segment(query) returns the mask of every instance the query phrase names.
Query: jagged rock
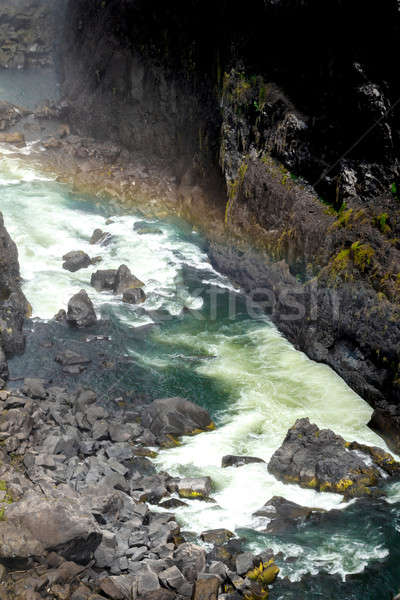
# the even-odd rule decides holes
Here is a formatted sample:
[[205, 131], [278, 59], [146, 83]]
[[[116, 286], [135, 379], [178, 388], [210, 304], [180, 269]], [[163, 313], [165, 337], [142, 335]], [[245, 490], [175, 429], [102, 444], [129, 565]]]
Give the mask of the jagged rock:
[[188, 504], [176, 498], [172, 498], [170, 499], [160, 503], [159, 506], [166, 509], [174, 509], [179, 508], [184, 506], [188, 506]]
[[392, 405], [384, 405], [382, 406], [376, 407], [368, 424], [369, 427], [384, 439], [389, 448], [396, 454], [400, 454], [400, 411], [398, 406]]
[[97, 321], [97, 319], [93, 304], [85, 290], [82, 290], [73, 296], [68, 303], [67, 322], [73, 326], [80, 328], [94, 325]]
[[130, 290], [135, 289], [142, 288], [144, 285], [144, 283], [134, 276], [126, 265], [121, 265], [118, 269], [116, 275], [114, 284], [113, 293], [117, 295], [119, 294], [123, 294]]
[[152, 223], [148, 223], [143, 221], [140, 221], [135, 223], [133, 227], [134, 231], [140, 235], [148, 234], [159, 235], [163, 233], [161, 229], [158, 228], [156, 224]]
[[122, 300], [124, 303], [133, 304], [133, 305], [138, 304], [144, 303], [146, 299], [146, 295], [144, 292], [141, 288], [136, 288], [138, 289], [132, 289], [126, 290], [123, 294]]
[[23, 393], [33, 399], [43, 399], [47, 397], [47, 393], [44, 385], [45, 381], [41, 379], [27, 378], [24, 381], [23, 389]]
[[204, 549], [194, 544], [193, 544], [187, 542], [180, 545], [174, 554], [174, 559], [179, 569], [187, 580], [193, 583], [197, 578], [199, 573], [205, 572], [206, 562], [206, 554]]
[[277, 534], [284, 532], [293, 526], [300, 525], [306, 521], [310, 520], [314, 515], [317, 519], [324, 511], [320, 509], [301, 506], [282, 497], [273, 496], [261, 509], [252, 514], [257, 517], [267, 518], [269, 521], [264, 530], [266, 533]]
[[101, 532], [91, 514], [84, 511], [78, 500], [66, 497], [46, 498], [37, 494], [32, 493], [25, 495], [23, 499], [9, 505], [6, 510], [7, 525], [14, 525], [17, 531], [22, 531], [31, 536], [33, 540], [37, 540], [43, 549], [56, 551], [67, 559], [84, 564], [90, 560], [94, 551], [101, 541]]
[[0, 133], [0, 143], [4, 143], [11, 144], [15, 146], [25, 146], [25, 136], [21, 133], [16, 132], [14, 133]]
[[212, 483], [210, 477], [201, 477], [197, 478], [187, 478], [181, 479], [178, 483], [178, 492], [180, 497], [190, 499], [206, 499], [208, 498], [212, 488]]
[[330, 430], [325, 429], [321, 430], [315, 425], [310, 423], [308, 417], [296, 421], [295, 425], [289, 429], [281, 447], [274, 453], [268, 465], [268, 470], [280, 480], [285, 482], [296, 483], [302, 487], [343, 494], [347, 497], [352, 497], [381, 494], [376, 488], [383, 479], [382, 471], [390, 475], [400, 472], [400, 465], [388, 454], [378, 448], [363, 446], [354, 442], [350, 444]]
[[218, 592], [220, 584], [221, 583], [219, 577], [213, 574], [201, 573], [198, 578], [195, 584], [195, 588], [194, 593], [193, 600], [218, 600]]
[[229, 539], [235, 537], [233, 533], [226, 529], [216, 529], [214, 530], [208, 530], [201, 533], [200, 537], [204, 542], [209, 543], [216, 545], [222, 545], [229, 541]]
[[256, 457], [242, 456], [227, 455], [222, 458], [222, 462], [221, 464], [222, 468], [230, 467], [231, 466], [240, 467], [248, 464], [257, 463], [265, 463], [264, 460]]
[[109, 269], [107, 270], [99, 270], [92, 274], [91, 279], [91, 285], [98, 291], [113, 290], [115, 285], [115, 280], [117, 272], [115, 269]]
[[63, 256], [63, 269], [67, 270], [71, 272], [75, 272], [81, 269], [89, 267], [92, 263], [91, 259], [85, 252], [81, 251], [71, 251]]
[[59, 363], [63, 366], [85, 365], [91, 363], [90, 359], [87, 358], [75, 352], [70, 350], [66, 350], [66, 351], [56, 356], [55, 361]]
[[155, 400], [143, 410], [142, 417], [142, 424], [151, 431], [162, 445], [169, 445], [175, 436], [189, 435], [213, 429], [214, 425], [208, 412], [204, 409], [183, 398], [176, 397]]
[[172, 566], [158, 574], [161, 582], [165, 587], [170, 588], [177, 590], [184, 584], [186, 580], [180, 570], [176, 566]]
[[252, 553], [248, 552], [240, 553], [236, 558], [236, 572], [241, 576], [245, 575], [249, 571], [253, 568], [253, 563], [254, 561]]
[[90, 244], [93, 245], [98, 244], [102, 246], [106, 246], [110, 244], [112, 240], [112, 238], [111, 234], [103, 231], [99, 229], [95, 229], [92, 235], [90, 240]]

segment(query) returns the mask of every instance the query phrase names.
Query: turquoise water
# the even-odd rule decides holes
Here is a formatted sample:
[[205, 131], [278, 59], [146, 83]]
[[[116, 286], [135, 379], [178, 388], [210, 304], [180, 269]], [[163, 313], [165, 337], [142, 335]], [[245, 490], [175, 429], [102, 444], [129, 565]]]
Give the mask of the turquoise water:
[[[207, 474], [213, 478], [215, 506], [197, 501], [177, 511], [177, 516], [184, 528], [195, 533], [214, 527], [226, 527], [239, 533], [254, 552], [269, 547], [282, 554], [282, 574], [297, 582], [297, 588], [282, 580], [276, 585], [273, 597], [292, 598], [386, 598], [400, 586], [398, 563], [400, 548], [398, 540], [400, 485], [390, 488], [390, 502], [345, 505], [339, 495], [323, 494], [280, 483], [271, 476], [263, 463], [239, 468], [220, 469], [223, 454], [248, 454], [268, 460], [297, 418], [307, 416], [321, 427], [329, 427], [346, 438], [385, 447], [383, 441], [366, 427], [372, 409], [328, 367], [314, 363], [285, 340], [268, 320], [250, 318], [245, 300], [225, 277], [215, 271], [208, 260], [204, 240], [184, 222], [159, 221], [157, 226], [163, 233], [139, 236], [132, 227], [141, 215], [112, 214], [104, 201], [77, 196], [67, 187], [40, 175], [20, 161], [5, 156], [0, 163], [0, 205], [8, 229], [18, 245], [25, 293], [32, 305], [35, 319], [48, 320], [82, 287], [87, 290], [99, 315], [109, 320], [115, 350], [129, 358], [134, 366], [122, 372], [118, 386], [150, 398], [179, 394], [207, 407], [218, 425], [215, 431], [184, 440], [183, 446], [161, 452], [157, 460], [158, 467], [176, 475]], [[101, 268], [114, 268], [125, 262], [145, 284], [147, 302], [138, 308], [123, 304], [107, 292], [98, 293], [90, 285], [90, 275], [98, 266], [72, 274], [62, 269], [62, 254], [79, 249], [102, 257]], [[280, 495], [304, 505], [336, 510], [319, 526], [309, 525], [283, 536], [267, 536], [260, 532], [263, 524], [252, 517], [252, 513], [274, 495]], [[98, 227], [113, 234], [112, 244], [104, 248], [90, 246], [89, 240], [93, 230]], [[99, 374], [105, 397], [112, 399], [111, 381]], [[29, 346], [26, 354], [14, 364], [38, 360]], [[83, 336], [78, 332], [68, 332], [70, 336]]]

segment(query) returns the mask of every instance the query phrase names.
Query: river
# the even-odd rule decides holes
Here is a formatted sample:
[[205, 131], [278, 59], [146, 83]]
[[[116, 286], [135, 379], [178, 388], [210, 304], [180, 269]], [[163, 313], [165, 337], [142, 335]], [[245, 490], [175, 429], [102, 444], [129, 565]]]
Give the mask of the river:
[[[142, 219], [139, 214], [114, 213], [103, 199], [80, 197], [68, 187], [36, 172], [21, 159], [10, 158], [7, 148], [2, 147], [0, 165], [0, 207], [10, 234], [18, 245], [24, 293], [33, 305], [33, 318], [43, 321], [51, 319], [73, 294], [83, 288], [87, 290], [99, 315], [116, 323], [114, 340], [139, 367], [136, 387], [150, 399], [178, 394], [202, 405], [209, 410], [217, 426], [215, 431], [184, 439], [181, 446], [161, 452], [156, 460], [158, 467], [176, 475], [211, 475], [215, 504], [195, 501], [175, 512], [183, 529], [196, 534], [205, 529], [226, 527], [244, 538], [249, 548], [255, 551], [269, 548], [282, 553], [282, 575], [298, 582], [304, 574], [328, 574], [338, 576], [333, 579], [319, 577], [302, 584], [301, 598], [313, 599], [329, 592], [336, 598], [385, 598], [400, 585], [399, 560], [400, 484], [393, 484], [388, 490], [388, 500], [371, 503], [371, 513], [354, 503], [344, 504], [340, 495], [324, 494], [281, 483], [268, 473], [266, 464], [254, 464], [239, 468], [221, 469], [221, 457], [226, 454], [242, 454], [260, 457], [267, 462], [297, 418], [308, 417], [320, 427], [328, 427], [347, 439], [385, 447], [384, 442], [366, 426], [373, 410], [328, 367], [311, 361], [282, 337], [272, 323], [261, 315], [250, 314], [246, 300], [225, 277], [216, 272], [208, 260], [205, 241], [186, 223], [175, 220], [156, 221], [156, 233], [141, 235], [134, 230], [134, 224]], [[140, 307], [125, 305], [107, 292], [96, 292], [90, 285], [90, 276], [97, 266], [74, 273], [63, 270], [61, 257], [70, 250], [82, 250], [102, 257], [101, 268], [115, 268], [124, 263], [145, 283], [147, 301]], [[299, 532], [278, 536], [266, 535], [260, 532], [262, 524], [251, 515], [274, 495], [283, 496], [300, 504], [327, 509], [344, 509], [322, 528], [307, 525]], [[107, 247], [91, 246], [89, 240], [95, 227], [112, 234], [112, 243]], [[140, 342], [129, 333], [141, 329], [145, 332]], [[18, 364], [32, 359], [28, 349], [25, 357], [16, 359]], [[292, 591], [284, 585], [281, 597], [291, 597]], [[133, 380], [125, 379], [127, 389]], [[142, 329], [155, 321], [156, 326]]]

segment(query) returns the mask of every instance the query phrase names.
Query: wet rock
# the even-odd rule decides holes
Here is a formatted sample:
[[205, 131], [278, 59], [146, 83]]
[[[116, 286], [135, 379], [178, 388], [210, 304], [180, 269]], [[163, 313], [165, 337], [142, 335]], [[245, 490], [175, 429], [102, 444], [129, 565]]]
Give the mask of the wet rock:
[[146, 299], [146, 295], [144, 292], [141, 288], [136, 288], [138, 289], [132, 289], [126, 290], [123, 294], [122, 300], [124, 303], [133, 304], [133, 305], [138, 304], [144, 303]]
[[226, 529], [216, 529], [214, 530], [208, 530], [201, 533], [200, 537], [204, 542], [209, 543], [216, 545], [222, 545], [229, 541], [231, 538], [235, 537], [233, 533]]
[[117, 295], [126, 293], [126, 292], [143, 287], [144, 283], [134, 276], [126, 265], [121, 265], [118, 269], [116, 275], [114, 284], [113, 293]]
[[201, 573], [196, 581], [195, 586], [193, 600], [218, 600], [218, 592], [220, 584], [221, 583], [219, 577], [213, 574]]
[[55, 361], [59, 363], [64, 367], [68, 366], [85, 365], [90, 364], [91, 360], [75, 352], [70, 350], [66, 350], [65, 352], [56, 355]]
[[91, 285], [98, 291], [110, 290], [110, 291], [114, 289], [115, 284], [115, 280], [117, 272], [115, 269], [109, 269], [107, 270], [99, 270], [92, 274], [91, 279]]
[[93, 245], [97, 244], [103, 246], [108, 246], [111, 242], [112, 241], [112, 237], [110, 233], [105, 232], [100, 229], [95, 229], [90, 239], [90, 244]]
[[310, 423], [308, 418], [297, 420], [295, 424], [288, 432], [281, 447], [274, 453], [268, 465], [268, 470], [280, 480], [285, 482], [296, 483], [302, 487], [343, 494], [347, 497], [354, 497], [370, 495], [379, 495], [383, 493], [375, 488], [384, 479], [383, 470], [390, 476], [395, 472], [400, 472], [400, 465], [389, 455], [382, 450], [347, 442], [330, 430], [321, 430], [315, 425]]
[[14, 133], [0, 133], [0, 143], [5, 143], [20, 147], [25, 146], [25, 136], [21, 133], [16, 132]]
[[295, 526], [298, 526], [314, 517], [318, 518], [324, 511], [320, 509], [301, 506], [282, 497], [274, 496], [260, 509], [253, 513], [253, 516], [269, 519], [269, 521], [264, 530], [266, 533], [277, 534], [282, 533]]
[[85, 252], [81, 251], [73, 251], [68, 253], [63, 256], [63, 269], [67, 270], [71, 272], [75, 272], [81, 269], [89, 267], [92, 263], [91, 259]]
[[54, 320], [60, 323], [62, 323], [66, 322], [67, 318], [67, 314], [65, 310], [64, 309], [60, 309], [54, 317]]
[[72, 326], [80, 328], [92, 326], [97, 322], [97, 319], [93, 304], [85, 290], [82, 290], [73, 296], [68, 303], [67, 322]]
[[265, 463], [265, 461], [259, 458], [246, 456], [241, 456], [227, 455], [222, 458], [222, 462], [221, 464], [222, 468], [228, 467], [232, 466], [239, 467], [249, 464], [256, 463]]
[[170, 499], [160, 503], [159, 506], [166, 509], [170, 510], [171, 509], [176, 509], [184, 506], [188, 506], [188, 504], [176, 498], [172, 498]]
[[384, 439], [389, 448], [396, 454], [400, 454], [400, 412], [398, 407], [393, 405], [384, 405], [382, 406], [376, 407], [368, 424], [369, 427]]
[[214, 425], [207, 411], [202, 408], [183, 398], [176, 397], [155, 400], [143, 410], [142, 417], [142, 424], [154, 434], [161, 445], [168, 445], [174, 442], [175, 436], [189, 435], [213, 429]]
[[158, 228], [156, 224], [143, 221], [140, 221], [135, 223], [133, 227], [134, 231], [140, 235], [151, 234], [155, 235], [159, 235], [163, 233], [161, 229]]
[[178, 492], [180, 497], [190, 499], [207, 499], [211, 492], [212, 486], [211, 477], [201, 477], [199, 478], [185, 478], [180, 480], [178, 484]]

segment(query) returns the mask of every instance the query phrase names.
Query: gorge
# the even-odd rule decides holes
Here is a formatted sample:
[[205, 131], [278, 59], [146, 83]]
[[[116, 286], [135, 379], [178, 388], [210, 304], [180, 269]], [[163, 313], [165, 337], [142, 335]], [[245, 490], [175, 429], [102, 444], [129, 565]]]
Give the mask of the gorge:
[[[1, 223], [0, 284], [2, 411], [0, 559], [5, 568], [0, 591], [7, 598], [110, 598], [224, 600], [266, 598], [389, 598], [400, 590], [398, 529], [400, 504], [396, 457], [399, 452], [399, 321], [398, 78], [390, 67], [400, 20], [397, 1], [381, 7], [362, 3], [364, 26], [358, 27], [361, 3], [329, 2], [328, 13], [316, 1], [256, 1], [247, 10], [225, 2], [147, 3], [141, 1], [93, 0], [47, 3], [22, 1], [0, 9], [3, 38], [10, 36], [15, 46], [0, 72], [0, 207], [7, 231]], [[148, 414], [160, 399], [183, 397], [209, 412], [192, 414], [195, 426], [183, 427], [192, 408], [177, 403], [178, 416], [163, 439]], [[71, 297], [82, 289], [87, 292], [98, 319], [90, 328], [73, 328], [63, 317]], [[298, 479], [289, 480], [272, 469], [273, 457], [293, 437], [303, 439]], [[130, 304], [112, 292], [120, 265], [126, 265], [144, 286], [140, 304]], [[44, 522], [59, 510], [69, 515], [56, 542], [38, 534], [30, 519]], [[42, 42], [32, 54], [9, 28], [31, 38], [44, 17], [56, 43]], [[62, 258], [74, 250], [90, 257], [84, 269], [67, 271]], [[228, 456], [257, 457], [242, 466], [222, 466]], [[102, 289], [90, 284], [105, 270], [113, 281]], [[384, 43], [372, 52], [370, 35], [385, 30]], [[26, 536], [26, 553], [12, 526]], [[306, 416], [318, 426], [309, 437]], [[310, 463], [314, 452], [321, 453], [314, 470]], [[93, 243], [93, 231], [100, 230], [99, 243]]]

